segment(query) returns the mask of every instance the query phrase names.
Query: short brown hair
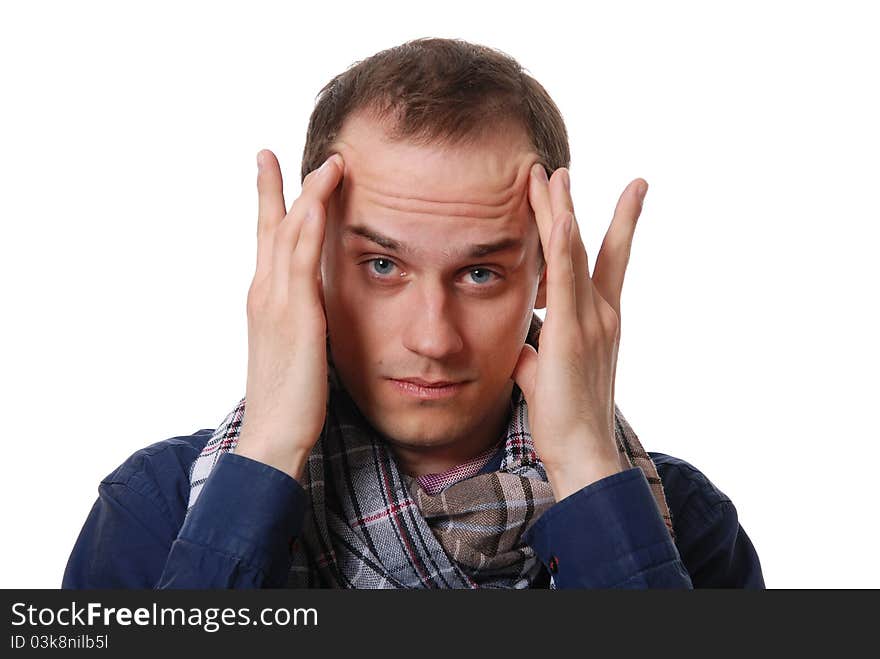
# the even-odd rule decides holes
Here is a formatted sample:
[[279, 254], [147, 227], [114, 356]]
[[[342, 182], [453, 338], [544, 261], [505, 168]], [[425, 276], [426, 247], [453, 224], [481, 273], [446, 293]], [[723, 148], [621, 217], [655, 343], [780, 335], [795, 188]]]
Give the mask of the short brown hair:
[[364, 111], [379, 119], [391, 119], [389, 137], [423, 144], [440, 143], [450, 145], [477, 139], [484, 133], [513, 122], [524, 128], [549, 176], [556, 168], [569, 166], [570, 152], [566, 128], [559, 109], [544, 88], [511, 57], [503, 52], [457, 39], [422, 38], [385, 50], [358, 62], [336, 76], [321, 89], [309, 121], [301, 168], [301, 179], [323, 163], [346, 118], [358, 111]]
[[[320, 92], [309, 122], [302, 162], [301, 179], [331, 156], [329, 151], [347, 117], [362, 110], [385, 122], [391, 138], [425, 144], [440, 143], [451, 145], [475, 140], [485, 133], [510, 124], [522, 126], [549, 177], [559, 167], [568, 167], [571, 159], [565, 122], [548, 92], [510, 56], [498, 50], [456, 39], [423, 38], [387, 49], [354, 64], [327, 83]], [[543, 248], [538, 245], [538, 269], [542, 271], [545, 265]]]

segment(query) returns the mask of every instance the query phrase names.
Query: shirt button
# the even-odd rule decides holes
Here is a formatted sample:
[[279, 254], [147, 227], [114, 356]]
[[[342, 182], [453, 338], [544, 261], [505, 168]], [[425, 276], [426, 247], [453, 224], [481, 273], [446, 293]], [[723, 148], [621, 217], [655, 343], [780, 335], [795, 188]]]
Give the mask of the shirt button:
[[551, 556], [548, 562], [548, 566], [549, 570], [552, 574], [556, 574], [558, 571], [558, 560], [555, 555]]

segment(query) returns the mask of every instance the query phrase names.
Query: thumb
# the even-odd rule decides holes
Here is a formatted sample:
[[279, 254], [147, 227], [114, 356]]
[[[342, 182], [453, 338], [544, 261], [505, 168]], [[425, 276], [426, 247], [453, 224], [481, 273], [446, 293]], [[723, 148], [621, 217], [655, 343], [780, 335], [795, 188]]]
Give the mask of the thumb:
[[532, 396], [534, 392], [538, 361], [538, 353], [530, 344], [524, 344], [521, 350], [518, 360], [511, 377], [523, 392], [527, 406], [531, 403]]

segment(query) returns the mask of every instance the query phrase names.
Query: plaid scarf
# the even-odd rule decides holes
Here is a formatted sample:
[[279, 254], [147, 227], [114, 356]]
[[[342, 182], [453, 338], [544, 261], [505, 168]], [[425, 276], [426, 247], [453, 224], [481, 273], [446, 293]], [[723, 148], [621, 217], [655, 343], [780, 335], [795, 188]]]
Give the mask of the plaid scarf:
[[[424, 480], [402, 473], [387, 445], [365, 419], [336, 376], [328, 346], [329, 393], [326, 420], [320, 437], [311, 453], [301, 483], [309, 498], [302, 532], [293, 546], [293, 559], [287, 586], [293, 588], [530, 588], [547, 576], [533, 549], [522, 541], [523, 534], [555, 501], [544, 467], [536, 454], [529, 429], [527, 405], [520, 389], [514, 385], [501, 465], [494, 473], [473, 475], [473, 469], [458, 469], [458, 475], [443, 474], [443, 489], [425, 488]], [[244, 397], [225, 418], [191, 466], [188, 514], [221, 453], [234, 452], [245, 411]], [[670, 534], [674, 537], [671, 518], [656, 467], [615, 403], [615, 435], [623, 463], [643, 469]], [[527, 340], [537, 350], [542, 322], [534, 313]], [[549, 588], [556, 588], [551, 576]]]
[[462, 464], [458, 465], [439, 473], [426, 474], [418, 477], [418, 485], [428, 494], [435, 495], [449, 486], [457, 482], [476, 475], [489, 463], [500, 447], [500, 441], [486, 451]]

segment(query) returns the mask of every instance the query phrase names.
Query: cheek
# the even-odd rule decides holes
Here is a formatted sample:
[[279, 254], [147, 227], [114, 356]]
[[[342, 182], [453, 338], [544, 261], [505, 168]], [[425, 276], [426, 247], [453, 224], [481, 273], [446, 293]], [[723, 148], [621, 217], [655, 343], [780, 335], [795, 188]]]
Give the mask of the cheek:
[[477, 343], [477, 350], [484, 356], [480, 359], [491, 370], [505, 371], [514, 367], [527, 337], [532, 318], [532, 310], [534, 299], [534, 286], [523, 285], [510, 290], [508, 294], [500, 297], [497, 304], [488, 305], [480, 310], [475, 309], [471, 315], [474, 322], [467, 325], [469, 334]]
[[363, 272], [357, 264], [341, 258], [327, 267], [328, 278], [324, 280], [325, 296], [334, 300], [335, 305], [345, 308], [348, 315], [353, 319], [358, 319], [370, 314], [370, 309], [375, 306], [377, 297], [364, 280]]
[[[526, 313], [531, 320], [531, 306], [512, 295], [505, 305], [492, 306], [472, 313], [471, 318], [474, 322], [469, 324], [468, 333], [475, 348], [482, 356], [481, 360], [490, 367], [497, 368], [503, 364], [505, 368], [512, 354], [515, 363], [526, 334], [521, 331]], [[528, 328], [528, 321], [524, 327]]]
[[322, 281], [325, 300], [328, 307], [328, 313], [349, 313], [350, 301], [358, 296], [359, 292], [354, 289], [360, 285], [355, 276], [357, 272], [347, 261], [347, 257], [342, 248], [334, 239], [331, 243], [330, 236], [325, 243], [322, 255]]
[[509, 293], [491, 301], [476, 301], [470, 304], [464, 316], [466, 319], [464, 328], [477, 359], [482, 363], [487, 371], [504, 371], [513, 368], [526, 337], [532, 316], [532, 306], [528, 290], [511, 290]]
[[337, 263], [328, 263], [323, 284], [328, 327], [334, 344], [334, 352], [341, 354], [378, 356], [380, 347], [389, 345], [397, 330], [397, 319], [402, 316], [397, 309], [399, 305], [393, 297], [378, 295], [364, 281], [364, 277], [357, 264]]

